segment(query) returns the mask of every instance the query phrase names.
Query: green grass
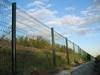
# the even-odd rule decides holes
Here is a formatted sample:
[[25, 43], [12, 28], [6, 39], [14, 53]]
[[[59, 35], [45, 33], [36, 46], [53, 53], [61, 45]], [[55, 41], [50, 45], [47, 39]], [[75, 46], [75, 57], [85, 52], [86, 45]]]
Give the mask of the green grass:
[[[54, 67], [52, 61], [53, 63], [52, 59], [53, 57], [52, 55], [51, 44], [47, 41], [41, 38], [36, 39], [38, 40], [32, 39], [27, 40], [29, 39], [27, 38], [20, 38], [18, 39], [17, 40], [16, 46], [17, 46], [16, 56], [17, 74], [20, 75], [30, 75], [30, 73], [34, 70], [48, 70], [46, 71], [50, 70], [55, 69], [61, 68], [59, 69], [65, 68], [69, 68], [69, 64], [68, 66], [67, 62], [65, 48], [64, 46], [57, 45], [57, 44], [55, 45], [56, 59], [56, 67]], [[11, 62], [12, 57], [12, 53], [11, 55], [12, 52], [9, 46], [10, 44], [11, 43], [7, 40], [2, 39], [0, 45], [1, 45], [0, 50], [0, 75], [11, 75], [11, 69], [12, 65], [11, 67], [12, 61]], [[72, 61], [73, 63], [75, 56], [78, 60], [81, 56], [78, 54], [76, 53], [75, 52], [73, 57], [73, 53], [71, 49], [69, 49], [70, 64]]]
[[[18, 57], [16, 57], [17, 61], [17, 74], [20, 75], [24, 74], [25, 75], [30, 75], [30, 73], [34, 70], [52, 70], [54, 68], [52, 62], [52, 53], [50, 52], [42, 52], [38, 51], [36, 52], [21, 50], [17, 50], [16, 56]], [[11, 49], [0, 49], [0, 74], [5, 75], [11, 75]], [[56, 56], [57, 67], [63, 66], [61, 65], [66, 63], [64, 59], [61, 58], [61, 56], [57, 55]]]

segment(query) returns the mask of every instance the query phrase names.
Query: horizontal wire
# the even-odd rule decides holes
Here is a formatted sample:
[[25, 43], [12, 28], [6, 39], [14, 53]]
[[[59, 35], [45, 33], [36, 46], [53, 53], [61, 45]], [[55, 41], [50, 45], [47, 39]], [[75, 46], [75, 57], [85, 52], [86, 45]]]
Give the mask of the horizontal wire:
[[[34, 25], [34, 28], [37, 28], [36, 26], [38, 25], [36, 24], [28, 24], [27, 26]], [[26, 26], [26, 24], [24, 22], [24, 26]], [[51, 30], [46, 30], [49, 31]], [[40, 29], [40, 26], [39, 27]]]
[[[17, 20], [17, 22], [31, 29], [34, 28], [32, 26], [28, 25], [27, 26], [24, 22], [23, 24], [22, 22]], [[40, 30], [36, 29], [34, 29], [38, 31]]]
[[18, 9], [23, 12], [27, 15], [32, 19], [38, 22], [44, 26], [50, 29], [50, 27], [49, 27], [40, 21], [33, 17], [29, 14], [23, 10], [17, 7], [17, 9]]
[[[35, 36], [36, 36], [36, 33], [33, 32], [34, 33], [28, 34], [28, 33], [25, 33], [25, 31], [22, 30], [17, 30], [19, 32], [20, 31], [20, 32], [24, 32], [24, 34], [28, 34], [28, 35], [31, 35], [34, 36], [35, 33]], [[45, 36], [44, 34], [40, 35], [40, 36], [46, 37], [51, 35], [47, 35]], [[38, 34], [38, 33], [37, 34]], [[39, 33], [40, 34], [40, 33]], [[38, 36], [38, 35], [37, 36]], [[44, 35], [44, 36], [43, 35]], [[50, 38], [49, 39], [50, 39]]]
[[[59, 33], [55, 31], [55, 33], [59, 35], [58, 36], [58, 37], [62, 38], [66, 38], [60, 34]], [[74, 43], [71, 41], [70, 41], [70, 42]], [[29, 20], [29, 19], [28, 18], [28, 20]], [[30, 21], [31, 21], [31, 20], [30, 19]], [[49, 27], [49, 29], [50, 29], [50, 28]], [[57, 36], [57, 35], [56, 35], [56, 36]]]
[[[20, 22], [22, 24], [25, 25], [25, 23], [22, 23]], [[27, 25], [28, 27], [29, 25]], [[51, 31], [50, 34], [51, 34]], [[31, 26], [31, 27], [33, 27]], [[38, 31], [40, 31], [38, 30]], [[19, 21], [18, 21], [19, 22]], [[61, 37], [60, 38], [61, 38]]]
[[[27, 18], [22, 16], [22, 15], [17, 15], [20, 20], [20, 17], [22, 18], [23, 17], [24, 20], [27, 19], [27, 21], [29, 21], [34, 24], [33, 21], [34, 21], [38, 23], [37, 21], [34, 20], [31, 20]], [[46, 30], [50, 30], [50, 28], [45, 28]], [[42, 24], [39, 23], [38, 25], [41, 25], [43, 27]], [[19, 17], [19, 16], [21, 16]], [[36, 25], [37, 26], [37, 25]], [[45, 27], [45, 26], [44, 27]]]
[[65, 39], [65, 37], [59, 33], [55, 31], [54, 31], [59, 37], [60, 35], [60, 37]]
[[1, 10], [6, 9], [12, 10], [11, 7], [11, 6], [4, 5], [0, 5], [0, 9], [3, 9]]
[[4, 0], [0, 1], [0, 4], [6, 5], [4, 4], [9, 5], [13, 4], [9, 1], [8, 0], [4, 1], [2, 1]]
[[[30, 34], [27, 35], [27, 34], [23, 31], [22, 30], [17, 30], [16, 32], [20, 32], [21, 34], [18, 33], [16, 36], [20, 35], [20, 36], [23, 36], [24, 34], [26, 34], [26, 36], [28, 36], [29, 39], [29, 38], [34, 36], [34, 33], [33, 34], [31, 34], [32, 36], [29, 37], [28, 35]], [[48, 40], [52, 40], [50, 38]], [[35, 37], [38, 37], [38, 36], [35, 36]], [[45, 39], [47, 39], [46, 37]], [[23, 33], [23, 34], [22, 33]], [[22, 35], [21, 35], [22, 34]]]
[[[12, 28], [10, 27], [11, 25], [5, 22], [2, 23], [0, 21], [1, 25], [0, 26], [3, 27], [10, 29]], [[5, 24], [8, 24], [8, 25], [5, 25]], [[9, 26], [8, 26], [9, 25]]]
[[[61, 38], [66, 38], [60, 34], [59, 34], [56, 32], [59, 36], [62, 36], [59, 38], [63, 37]], [[37, 19], [36, 21], [40, 23]], [[41, 24], [44, 26], [42, 22]], [[32, 19], [36, 20], [33, 18], [32, 18]], [[24, 10], [23, 12], [25, 13]], [[50, 29], [49, 26], [48, 28]], [[21, 11], [22, 11], [22, 10], [21, 9]], [[29, 14], [28, 15], [29, 17]]]
[[[49, 29], [52, 29], [46, 25], [35, 18], [33, 17], [29, 14], [23, 10], [19, 8], [16, 9], [18, 9], [28, 16], [30, 18], [34, 20], [38, 23], [41, 23], [39, 25], [43, 26]], [[55, 31], [55, 33], [58, 35], [55, 35], [61, 38], [66, 38], [64, 36]], [[33, 27], [29, 25], [28, 26], [31, 30]], [[73, 42], [69, 40], [67, 41], [71, 42], [73, 45]], [[26, 19], [29, 20], [32, 22], [30, 19]], [[21, 15], [20, 17], [22, 17]], [[26, 24], [25, 26], [27, 26]], [[25, 17], [24, 16], [24, 18], [25, 18]], [[37, 32], [37, 29], [36, 30]], [[38, 31], [39, 31], [39, 30], [38, 29]], [[78, 46], [78, 45], [77, 44], [77, 46]]]
[[[19, 21], [17, 22], [19, 23], [26, 26], [31, 29], [31, 30], [35, 29], [37, 31], [41, 32], [41, 31], [35, 28], [32, 27], [34, 26], [26, 25], [23, 23]], [[45, 32], [44, 31], [44, 33], [45, 33]], [[47, 34], [47, 33], [46, 32], [46, 34]], [[51, 33], [50, 32], [50, 34], [51, 34]], [[32, 29], [32, 28], [33, 28], [33, 29]]]
[[7, 26], [4, 26], [0, 25], [0, 30], [1, 28], [10, 29], [11, 31], [11, 28]]
[[0, 31], [8, 33], [9, 32], [2, 29], [0, 29]]
[[24, 33], [25, 35], [25, 32], [20, 30], [17, 30], [16, 33], [18, 36], [17, 32]]
[[[56, 32], [59, 36], [62, 36], [59, 38], [66, 38], [60, 34], [59, 34]], [[24, 13], [25, 13], [25, 12], [24, 11]], [[37, 21], [37, 20], [36, 19], [36, 21]], [[42, 24], [43, 26], [43, 23]], [[50, 28], [49, 27], [49, 29], [50, 29]]]
[[[60, 37], [61, 38], [66, 38], [60, 34], [56, 32]], [[49, 29], [50, 29], [50, 28], [49, 27]]]

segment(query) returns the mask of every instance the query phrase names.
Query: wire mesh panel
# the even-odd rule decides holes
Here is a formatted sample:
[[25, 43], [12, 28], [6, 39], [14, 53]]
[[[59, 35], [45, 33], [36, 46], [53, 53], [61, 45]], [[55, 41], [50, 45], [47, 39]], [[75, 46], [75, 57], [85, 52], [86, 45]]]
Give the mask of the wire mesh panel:
[[87, 53], [83, 50], [81, 48], [81, 53], [82, 57], [85, 62], [87, 61]]
[[77, 45], [75, 43], [75, 62], [82, 63], [83, 59], [81, 53], [81, 48]]
[[73, 44], [74, 43], [69, 40], [68, 41], [68, 43], [69, 55], [70, 63], [73, 63], [74, 61], [74, 52], [75, 48]]
[[17, 7], [17, 17], [16, 24], [17, 22], [16, 28], [17, 26], [16, 30], [17, 46], [17, 74], [20, 75], [29, 75], [35, 70], [47, 70], [52, 68], [52, 57], [51, 42], [51, 29], [46, 26], [42, 23], [33, 17], [31, 17], [31, 15], [27, 13], [22, 9]]
[[75, 53], [78, 53], [79, 47], [79, 46], [75, 44]]
[[11, 71], [12, 67], [11, 64], [12, 66], [12, 55], [11, 52], [12, 54], [11, 47], [11, 28], [12, 18], [11, 20], [12, 16], [12, 4], [7, 0], [0, 0], [0, 75], [12, 75], [12, 69]]
[[56, 58], [56, 62], [57, 66], [61, 68], [61, 67], [64, 68], [65, 68], [67, 64], [67, 60], [66, 55], [67, 57], [66, 46], [66, 42], [65, 37], [64, 37], [58, 33], [56, 32], [54, 32], [54, 34], [55, 46]]

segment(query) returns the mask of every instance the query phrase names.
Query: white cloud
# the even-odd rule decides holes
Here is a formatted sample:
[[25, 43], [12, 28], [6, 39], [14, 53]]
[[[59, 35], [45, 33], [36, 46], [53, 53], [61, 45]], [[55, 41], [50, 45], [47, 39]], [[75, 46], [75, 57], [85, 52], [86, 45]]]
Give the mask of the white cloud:
[[44, 21], [42, 22], [46, 21], [46, 22], [50, 21], [50, 20], [55, 18], [56, 16], [55, 15], [59, 12], [49, 9], [49, 7], [53, 6], [51, 4], [47, 4], [44, 2], [40, 0], [36, 1], [34, 1], [34, 2], [29, 4], [28, 6], [29, 8], [28, 13], [34, 17], [40, 20], [40, 21]]
[[53, 20], [55, 21], [50, 21], [46, 23], [51, 26], [53, 25], [57, 25], [61, 24], [61, 22], [57, 20]]
[[[63, 25], [70, 26], [80, 26], [78, 27], [82, 26], [86, 26], [89, 25], [93, 23], [99, 22], [100, 18], [100, 16], [96, 15], [94, 15], [90, 16], [90, 15], [86, 17], [81, 17], [73, 15], [66, 15], [62, 17], [58, 17], [56, 16], [56, 12], [53, 11], [49, 9], [43, 9], [39, 10], [35, 11], [37, 12], [31, 13], [31, 15], [35, 15], [33, 16], [42, 21], [44, 20], [45, 24], [46, 24], [53, 27], [58, 26], [62, 26], [63, 28]], [[90, 30], [91, 31], [87, 30], [80, 30], [76, 31], [72, 31], [78, 33], [79, 35], [84, 34], [84, 35], [92, 31]]]
[[41, 0], [37, 0], [33, 1], [27, 5], [28, 8], [31, 9], [29, 8], [34, 9], [32, 8], [36, 9], [37, 7], [37, 9], [46, 8], [50, 8], [52, 5], [51, 4], [46, 2], [47, 1]]
[[44, 8], [37, 10], [34, 12], [29, 12], [30, 14], [40, 20], [48, 20], [52, 18], [56, 18], [55, 17], [54, 15], [58, 12], [54, 11], [52, 11], [48, 9]]
[[89, 34], [91, 34], [89, 33], [93, 31], [94, 30], [87, 28], [79, 28], [81, 29], [77, 29], [73, 30], [76, 31], [74, 32], [82, 36]]
[[85, 23], [84, 18], [82, 18], [78, 16], [71, 15], [67, 15], [67, 16], [62, 17], [62, 24], [69, 25], [81, 25]]
[[83, 10], [85, 11], [81, 11], [81, 14], [85, 16], [90, 16], [94, 14], [90, 12], [87, 10]]
[[[57, 14], [60, 14], [58, 12], [47, 7], [51, 7], [53, 5], [49, 4], [46, 5], [46, 3], [40, 0], [37, 1], [32, 2], [27, 6], [29, 7], [28, 12], [30, 15], [36, 18], [46, 24], [51, 27], [51, 26], [54, 27], [58, 27], [56, 26], [60, 27], [59, 26], [63, 28], [63, 26], [70, 26], [72, 27], [73, 25], [74, 29], [74, 30], [72, 29], [69, 31], [74, 32], [80, 34], [84, 34], [84, 35], [89, 32], [91, 32], [91, 29], [87, 29], [87, 27], [86, 29], [82, 29], [82, 28], [79, 30], [77, 30], [77, 26], [78, 27], [82, 26], [84, 28], [87, 26], [97, 22], [100, 22], [100, 20], [99, 9], [97, 7], [93, 6], [88, 7], [87, 9], [80, 12], [82, 16], [75, 16], [77, 15], [73, 14], [74, 15], [70, 14], [69, 15], [67, 14], [61, 17], [58, 17]], [[66, 7], [66, 11], [71, 11], [75, 12], [76, 10], [76, 9], [72, 7], [68, 7], [67, 9]], [[98, 14], [96, 14], [97, 12], [98, 10]], [[28, 18], [30, 17], [24, 16]]]
[[[31, 4], [36, 5], [38, 5], [33, 9], [29, 9], [29, 13], [36, 18], [43, 21], [43, 22], [46, 21], [46, 24], [52, 25], [51, 24], [57, 25], [61, 24], [59, 25], [77, 25], [75, 26], [80, 25], [78, 26], [82, 25], [91, 24], [91, 21], [93, 24], [94, 20], [93, 22], [92, 20], [92, 17], [86, 18], [88, 17], [83, 17], [72, 15], [65, 15], [61, 17], [57, 17], [56, 14], [59, 12], [49, 9], [46, 8], [44, 3], [41, 1], [35, 1], [35, 2], [30, 4], [31, 7], [33, 5]], [[73, 11], [76, 9], [72, 7], [69, 7], [65, 9], [68, 11]], [[82, 11], [82, 13], [90, 15], [90, 14], [92, 14], [87, 11]], [[95, 20], [96, 23], [97, 17], [94, 17], [96, 18]], [[42, 8], [38, 8], [36, 7], [41, 7], [42, 5]]]
[[27, 5], [29, 9], [30, 8], [35, 6], [36, 7], [40, 7], [40, 8], [45, 6], [45, 4], [41, 1], [35, 1]]

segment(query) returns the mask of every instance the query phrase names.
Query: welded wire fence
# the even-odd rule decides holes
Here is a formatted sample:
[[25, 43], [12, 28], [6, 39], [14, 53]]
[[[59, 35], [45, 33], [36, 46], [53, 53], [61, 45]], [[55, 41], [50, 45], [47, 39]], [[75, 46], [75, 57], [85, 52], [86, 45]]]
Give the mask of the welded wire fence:
[[0, 3], [0, 75], [11, 75], [12, 73], [12, 56], [11, 52], [12, 54], [11, 49], [11, 21], [12, 23], [11, 19], [12, 20], [11, 18], [12, 14], [11, 16], [12, 12], [12, 9], [11, 11], [12, 7], [11, 3], [6, 0], [7, 1], [3, 0], [5, 1], [1, 0]]
[[[12, 11], [12, 5], [10, 2], [6, 2], [2, 1], [0, 4], [0, 75], [14, 75], [12, 74], [21, 75], [30, 75], [32, 74], [34, 70], [51, 70], [55, 68], [65, 68], [69, 65], [80, 64], [86, 61], [87, 61], [87, 55], [89, 59], [89, 54], [88, 54], [77, 45], [60, 34], [56, 32], [53, 28], [50, 28], [43, 23], [38, 20], [28, 13], [23, 9], [19, 7], [16, 7], [16, 13]], [[16, 23], [15, 30], [17, 32], [13, 33], [17, 35], [13, 36], [11, 34], [13, 32], [12, 29], [13, 24], [11, 23]], [[12, 22], [12, 12], [16, 14], [13, 18], [15, 18], [16, 22]], [[17, 46], [12, 49], [13, 46], [10, 45], [13, 43]], [[15, 60], [11, 58], [15, 56]], [[14, 39], [14, 36], [16, 40], [13, 40], [12, 39], [12, 38]], [[16, 51], [14, 55], [14, 50]], [[15, 67], [15, 70], [11, 70], [14, 69]], [[12, 37], [11, 39], [11, 35]], [[12, 64], [13, 62], [13, 66]], [[13, 42], [14, 41], [16, 42]]]
[[[68, 64], [68, 60], [70, 63], [69, 64], [77, 63], [81, 64], [84, 60], [85, 61], [82, 57], [81, 48], [80, 49], [78, 45], [69, 40], [67, 40], [68, 45], [68, 49], [66, 46], [66, 38], [60, 34], [56, 32], [53, 28], [50, 28], [43, 23], [38, 20], [37, 19], [33, 17], [28, 13], [24, 10], [18, 7], [17, 8], [17, 13], [16, 26], [17, 48], [17, 54], [18, 52], [17, 58], [17, 62], [18, 66], [17, 71], [18, 71], [18, 75], [22, 74], [27, 75], [29, 74], [36, 69], [39, 70], [49, 70], [55, 68], [55, 67], [60, 68], [66, 68]], [[22, 54], [19, 53], [22, 52]], [[84, 53], [88, 54], [85, 52], [84, 52]], [[83, 57], [86, 58], [86, 57], [87, 56]], [[29, 61], [32, 60], [31, 62]], [[69, 60], [68, 59], [69, 57]]]
[[[17, 44], [16, 42], [17, 46], [17, 54], [18, 52], [17, 59], [17, 67], [18, 75], [22, 75], [22, 74], [26, 75], [30, 75], [30, 73], [36, 69], [40, 70], [49, 69], [53, 67], [52, 64], [52, 58], [51, 43], [51, 30], [47, 27], [45, 26], [40, 22], [32, 17], [22, 9], [18, 8], [17, 9], [17, 13], [16, 17], [17, 15], [16, 21], [17, 25], [16, 23], [16, 30]], [[19, 53], [21, 52], [22, 54]]]

